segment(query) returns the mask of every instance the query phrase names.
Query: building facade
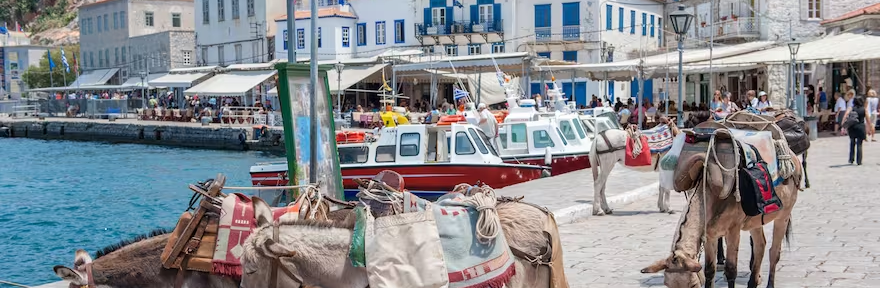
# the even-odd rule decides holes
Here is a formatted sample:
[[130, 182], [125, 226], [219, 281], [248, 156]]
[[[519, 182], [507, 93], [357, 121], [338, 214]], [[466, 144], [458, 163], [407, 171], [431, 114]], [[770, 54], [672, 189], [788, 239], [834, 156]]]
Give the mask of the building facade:
[[286, 1], [282, 0], [196, 0], [195, 9], [196, 52], [201, 66], [225, 66], [237, 63], [263, 63], [274, 59], [274, 41], [277, 29], [272, 21], [279, 16], [286, 14]]
[[[137, 60], [143, 61], [143, 59], [134, 59], [132, 52], [135, 47], [139, 49], [143, 47], [133, 45], [129, 42], [130, 38], [169, 31], [193, 31], [194, 25], [193, 0], [104, 0], [84, 5], [79, 7], [80, 35], [80, 46], [79, 65], [83, 71], [102, 69], [118, 69], [118, 74], [111, 81], [120, 83], [131, 77]], [[171, 54], [170, 50], [166, 50], [165, 54]], [[151, 42], [148, 46], [156, 45]]]
[[[28, 87], [21, 77], [28, 68], [32, 66], [39, 66], [40, 61], [51, 47], [43, 46], [23, 45], [21, 46], [12, 46], [0, 47], [0, 87], [13, 99], [20, 99]], [[62, 63], [57, 63], [60, 67]], [[5, 98], [0, 100], [6, 100]]]
[[195, 32], [191, 31], [167, 31], [130, 38], [129, 40], [131, 63], [130, 67], [132, 75], [137, 75], [141, 72], [146, 72], [150, 74], [170, 71], [171, 69], [193, 67], [196, 65], [195, 49]]

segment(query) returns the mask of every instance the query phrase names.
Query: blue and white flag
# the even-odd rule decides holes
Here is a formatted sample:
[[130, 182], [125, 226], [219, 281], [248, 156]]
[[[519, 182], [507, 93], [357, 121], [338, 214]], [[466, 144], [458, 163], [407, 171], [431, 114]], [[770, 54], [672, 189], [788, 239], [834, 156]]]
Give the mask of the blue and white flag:
[[456, 0], [453, 1], [453, 6], [460, 8], [463, 8], [464, 7], [462, 3], [460, 1]]
[[496, 75], [500, 85], [503, 86], [504, 86], [505, 82], [505, 74], [499, 71], [495, 73], [497, 74]]
[[70, 67], [69, 65], [62, 46], [60, 49], [62, 63], [65, 68], [66, 73], [69, 73], [70, 71]]
[[47, 51], [47, 55], [49, 67], [50, 72], [54, 69], [56, 65], [55, 65], [53, 60], [51, 56], [51, 53], [48, 48]]
[[454, 88], [454, 100], [458, 100], [462, 98], [465, 98], [469, 96], [469, 93], [465, 91], [458, 88]]

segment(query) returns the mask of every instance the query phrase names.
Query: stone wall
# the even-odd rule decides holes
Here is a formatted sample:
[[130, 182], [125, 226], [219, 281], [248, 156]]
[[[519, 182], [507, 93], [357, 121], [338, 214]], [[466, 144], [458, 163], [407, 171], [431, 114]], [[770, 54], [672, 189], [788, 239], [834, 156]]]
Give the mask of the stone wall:
[[193, 127], [113, 123], [45, 121], [34, 120], [30, 121], [0, 122], [0, 127], [9, 127], [11, 134], [4, 136], [40, 139], [48, 139], [146, 144], [221, 150], [241, 150], [284, 151], [283, 133], [281, 129], [269, 130], [266, 136], [256, 140], [251, 140], [253, 133], [249, 128], [232, 128], [212, 126], [204, 127]]

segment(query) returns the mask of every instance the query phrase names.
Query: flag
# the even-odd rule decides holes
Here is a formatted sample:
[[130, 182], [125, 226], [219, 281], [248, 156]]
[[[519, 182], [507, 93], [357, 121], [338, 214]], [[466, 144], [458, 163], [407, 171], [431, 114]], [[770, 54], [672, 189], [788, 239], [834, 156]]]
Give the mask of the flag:
[[55, 65], [51, 57], [51, 53], [48, 48], [47, 50], [47, 54], [49, 66], [50, 71], [52, 71], [53, 68], [55, 68]]
[[456, 0], [453, 1], [453, 6], [460, 8], [463, 8], [464, 7], [462, 3], [460, 1]]
[[6, 25], [8, 24], [5, 22], [4, 21], [4, 26], [2, 27], [0, 27], [0, 34], [6, 34], [8, 38], [9, 33], [8, 35], [9, 32]]
[[496, 75], [500, 85], [503, 86], [504, 86], [505, 82], [505, 74], [499, 71], [495, 73], [497, 74]]
[[458, 100], [462, 98], [465, 98], [469, 96], [469, 93], [456, 87], [454, 89], [454, 100]]
[[60, 50], [61, 54], [61, 61], [65, 68], [65, 72], [68, 73], [70, 72], [70, 67], [69, 65], [62, 46]]

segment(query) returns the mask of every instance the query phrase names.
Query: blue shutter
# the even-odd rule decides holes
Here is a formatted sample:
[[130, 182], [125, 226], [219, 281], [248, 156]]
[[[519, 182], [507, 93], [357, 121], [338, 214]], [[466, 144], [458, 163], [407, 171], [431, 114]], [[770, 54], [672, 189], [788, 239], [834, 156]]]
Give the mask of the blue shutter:
[[478, 5], [475, 4], [470, 6], [470, 21], [473, 25], [474, 24], [479, 22], [479, 18]]
[[635, 34], [636, 18], [636, 12], [633, 10], [631, 10], [630, 17], [630, 32], [631, 34]]
[[664, 32], [663, 29], [663, 22], [661, 17], [658, 17], [658, 32], [657, 30], [658, 36], [657, 34], [658, 41], [658, 45], [661, 46], [662, 46], [662, 36]]
[[562, 3], [563, 19], [563, 26], [575, 26], [580, 25], [579, 18], [579, 2], [574, 2], [570, 3]]
[[490, 27], [494, 29], [489, 31], [500, 31], [503, 29], [501, 23], [501, 4], [493, 4], [493, 23]]
[[655, 27], [654, 29], [655, 21], [655, 17], [654, 15], [650, 15], [650, 37], [655, 37]]
[[562, 83], [562, 91], [564, 94], [563, 98], [573, 99], [572, 95], [573, 91], [573, 87], [571, 82], [565, 82], [567, 83]]
[[[423, 24], [424, 27], [422, 29], [429, 27], [431, 27], [433, 25], [432, 20], [432, 13], [431, 8], [424, 8], [423, 21], [424, 21]], [[424, 34], [425, 31], [420, 31]]]
[[563, 60], [567, 61], [576, 62], [577, 62], [577, 51], [563, 51]]
[[619, 9], [619, 20], [618, 22], [619, 26], [618, 30], [619, 32], [623, 32], [624, 26], [624, 9], [625, 8], [621, 7]]
[[576, 103], [578, 106], [587, 104], [587, 94], [586, 90], [587, 87], [586, 82], [576, 82], [574, 88], [574, 96], [569, 99], [574, 99]]
[[551, 17], [551, 4], [543, 4], [541, 5], [535, 5], [535, 27], [550, 27], [551, 25], [550, 21]]
[[[529, 92], [533, 95], [534, 94], [542, 94], [543, 90], [542, 92], [543, 89], [541, 89], [540, 83], [531, 83], [530, 85], [531, 91]], [[530, 94], [529, 96], [531, 96]]]
[[547, 58], [549, 59], [551, 55], [551, 52], [538, 52], [537, 55], [541, 57]]
[[641, 24], [642, 28], [642, 36], [646, 36], [647, 34], [647, 15], [646, 13], [642, 13], [642, 20]]
[[446, 33], [450, 33], [452, 32], [450, 28], [454, 20], [453, 13], [454, 15], [454, 12], [453, 7], [446, 7], [446, 19], [447, 17], [446, 24]]
[[608, 94], [608, 99], [610, 99], [614, 104], [615, 94], [615, 88], [614, 90], [615, 85], [614, 81], [608, 81], [608, 90], [607, 88]]
[[608, 4], [607, 6], [606, 4], [606, 30], [611, 30], [612, 28], [612, 5]]

